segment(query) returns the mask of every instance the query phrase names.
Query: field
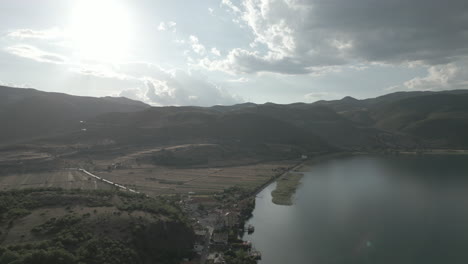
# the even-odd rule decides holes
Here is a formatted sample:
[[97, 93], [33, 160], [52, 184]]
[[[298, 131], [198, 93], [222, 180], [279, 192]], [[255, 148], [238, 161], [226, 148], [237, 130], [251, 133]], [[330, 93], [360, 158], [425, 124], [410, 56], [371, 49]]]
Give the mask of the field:
[[95, 179], [79, 171], [65, 170], [60, 170], [48, 172], [44, 172], [15, 174], [11, 174], [0, 176], [0, 190], [21, 189], [34, 188], [55, 187], [67, 189], [111, 189], [111, 186]]
[[[196, 193], [201, 195], [219, 192], [231, 187], [237, 186], [253, 191], [296, 165], [299, 160], [277, 161], [269, 156], [259, 156], [254, 152], [249, 152], [237, 147], [214, 144], [185, 144], [161, 147], [147, 146], [104, 148], [85, 148], [78, 150], [71, 147], [50, 145], [44, 145], [40, 147], [28, 146], [21, 148], [13, 148], [0, 152], [0, 190], [53, 187], [59, 187], [65, 189], [112, 189], [117, 188], [113, 183], [122, 188], [126, 187], [152, 196], [159, 195]], [[97, 176], [96, 178], [81, 171], [65, 168], [82, 168]]]
[[[279, 161], [281, 162], [263, 163], [252, 165], [236, 166], [212, 168], [170, 168], [159, 166], [149, 166], [125, 169], [116, 169], [109, 171], [103, 171], [91, 172], [98, 176], [111, 182], [131, 188], [149, 195], [182, 194], [192, 192], [199, 194], [204, 194], [218, 192], [230, 187], [235, 186], [243, 187], [252, 190], [262, 185], [285, 171], [285, 169], [294, 166], [296, 162], [290, 161]], [[80, 171], [68, 170], [64, 169], [48, 172], [26, 173], [7, 174], [9, 175], [0, 176], [0, 190], [19, 189], [45, 187], [60, 187], [66, 189], [109, 189], [116, 188], [109, 184], [91, 177]]]
[[233, 186], [238, 186], [250, 189], [255, 189], [279, 174], [283, 172], [284, 168], [293, 166], [295, 162], [277, 162], [273, 163], [264, 163], [252, 165], [237, 166], [213, 168], [186, 168], [182, 169], [178, 168], [155, 167], [138, 168], [114, 170], [110, 172], [95, 172], [98, 176], [125, 186], [129, 186], [138, 191], [153, 195], [164, 194], [184, 193], [193, 192], [200, 194], [218, 192]]

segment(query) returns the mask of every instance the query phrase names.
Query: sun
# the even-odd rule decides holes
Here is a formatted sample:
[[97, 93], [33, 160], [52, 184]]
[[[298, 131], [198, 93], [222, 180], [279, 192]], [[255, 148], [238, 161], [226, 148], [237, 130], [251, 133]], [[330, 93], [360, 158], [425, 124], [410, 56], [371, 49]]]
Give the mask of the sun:
[[71, 44], [78, 57], [83, 60], [89, 60], [111, 62], [118, 62], [128, 57], [130, 48], [134, 37], [134, 30], [131, 16], [129, 10], [124, 4], [124, 2], [113, 0], [78, 0], [73, 8], [70, 25], [68, 32]]

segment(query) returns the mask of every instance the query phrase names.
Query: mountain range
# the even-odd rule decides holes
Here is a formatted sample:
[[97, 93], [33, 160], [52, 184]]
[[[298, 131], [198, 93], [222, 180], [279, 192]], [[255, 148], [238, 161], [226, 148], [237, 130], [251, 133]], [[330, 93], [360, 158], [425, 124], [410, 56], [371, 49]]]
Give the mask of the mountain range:
[[297, 103], [284, 105], [271, 103], [261, 104], [247, 103], [230, 106], [196, 107], [187, 106], [179, 107], [153, 107], [144, 103], [124, 98], [105, 97], [99, 98], [75, 96], [57, 93], [49, 93], [31, 89], [0, 87], [0, 146], [30, 143], [79, 144], [97, 145], [107, 142], [118, 146], [153, 145], [166, 145], [188, 143], [214, 143], [241, 146], [251, 150], [265, 145], [272, 149], [287, 147], [302, 152], [316, 152], [341, 149], [349, 150], [403, 149], [426, 148], [452, 148], [457, 149], [468, 148], [468, 90], [459, 90], [435, 92], [398, 92], [374, 98], [361, 100], [350, 97], [332, 101], [319, 101], [311, 104]]

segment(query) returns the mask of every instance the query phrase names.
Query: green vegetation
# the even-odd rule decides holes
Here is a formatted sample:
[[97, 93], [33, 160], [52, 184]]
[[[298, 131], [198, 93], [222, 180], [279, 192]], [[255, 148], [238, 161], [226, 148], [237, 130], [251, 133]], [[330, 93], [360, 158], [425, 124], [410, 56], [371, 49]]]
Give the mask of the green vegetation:
[[273, 198], [272, 202], [279, 205], [292, 205], [292, 197], [296, 190], [304, 174], [294, 173], [289, 173], [278, 180], [276, 188], [271, 194]]
[[142, 195], [116, 191], [85, 191], [77, 190], [67, 191], [60, 189], [31, 189], [0, 192], [0, 264], [21, 264], [58, 263], [75, 264], [151, 263], [179, 263], [182, 258], [190, 256], [194, 237], [193, 232], [181, 210], [172, 201], [160, 198], [154, 199]]
[[202, 155], [189, 155], [192, 153], [186, 153], [176, 152], [164, 149], [159, 152], [153, 154], [152, 159], [153, 163], [157, 165], [170, 166], [176, 166], [174, 167], [183, 166], [190, 166], [194, 165], [203, 164], [208, 161], [206, 157]]
[[52, 234], [56, 233], [73, 225], [81, 221], [81, 218], [80, 218], [75, 215], [66, 215], [66, 216], [56, 219], [58, 218], [51, 218], [45, 222], [45, 223], [35, 227], [30, 231], [32, 232], [43, 235]]
[[229, 251], [225, 252], [225, 259], [227, 264], [255, 264], [258, 262], [250, 256], [249, 255], [247, 251], [243, 250], [238, 250], [236, 251]]

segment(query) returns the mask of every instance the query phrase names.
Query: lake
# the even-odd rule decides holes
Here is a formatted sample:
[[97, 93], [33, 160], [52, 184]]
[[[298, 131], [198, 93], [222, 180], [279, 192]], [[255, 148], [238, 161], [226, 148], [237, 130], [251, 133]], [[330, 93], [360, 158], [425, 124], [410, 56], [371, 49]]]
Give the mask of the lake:
[[276, 186], [275, 182], [258, 194], [252, 219], [247, 223], [255, 226], [255, 234], [243, 236], [245, 240], [251, 241], [256, 249], [262, 252], [262, 264], [331, 264], [340, 263], [405, 264], [416, 263], [427, 264], [432, 263], [449, 264], [468, 263], [468, 156], [428, 156], [377, 157], [367, 156], [354, 156], [330, 160], [315, 164], [307, 170], [296, 193], [293, 206], [281, 206], [271, 203], [271, 192]]

